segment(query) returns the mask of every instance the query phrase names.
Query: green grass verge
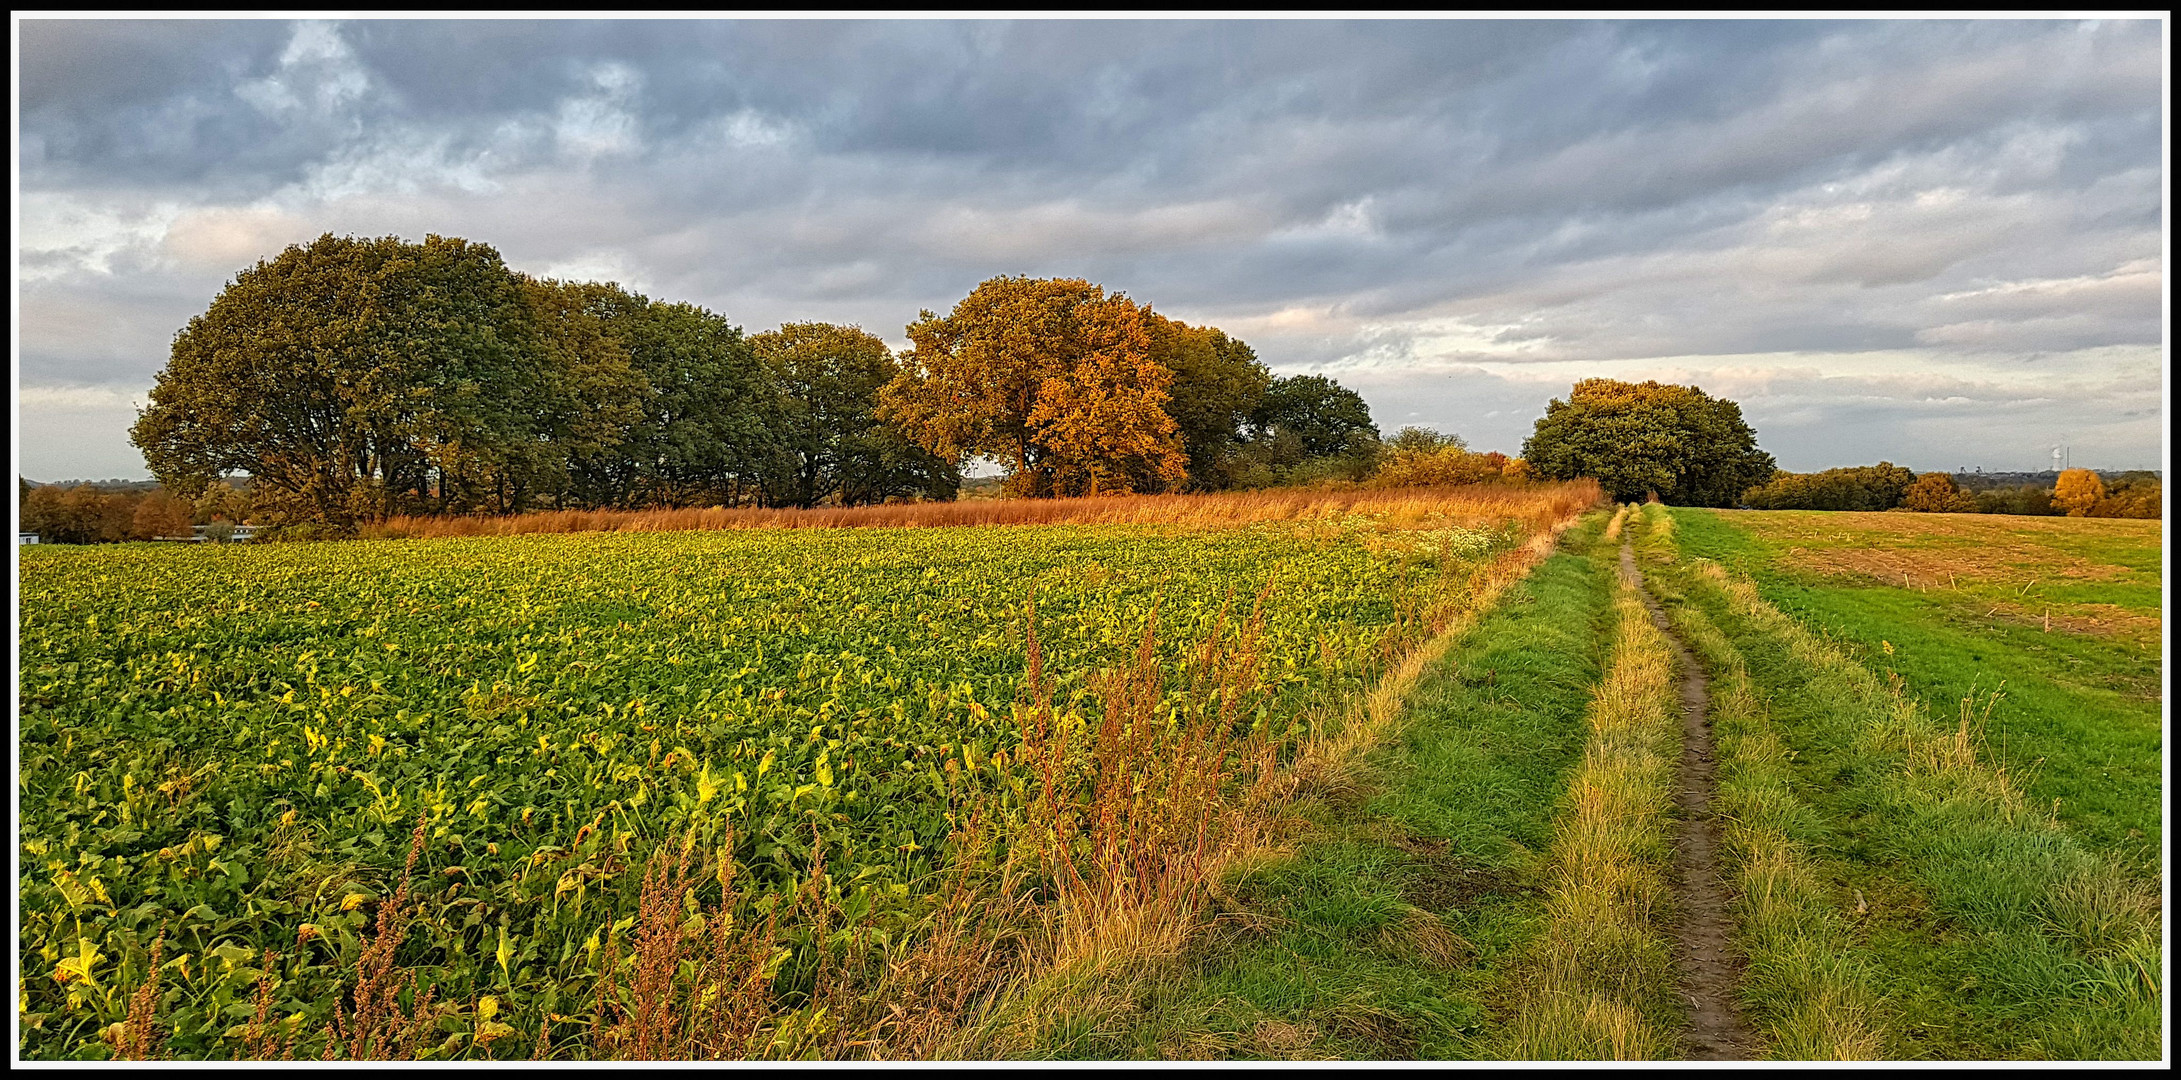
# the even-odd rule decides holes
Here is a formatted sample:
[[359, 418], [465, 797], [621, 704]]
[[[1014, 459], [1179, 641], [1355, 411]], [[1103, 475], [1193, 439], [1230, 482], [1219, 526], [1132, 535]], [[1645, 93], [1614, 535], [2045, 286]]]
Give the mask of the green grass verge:
[[[1562, 552], [1542, 564], [1418, 681], [1401, 733], [1367, 757], [1351, 785], [1307, 799], [1295, 808], [1295, 853], [1259, 865], [1227, 888], [1211, 930], [1163, 977], [1144, 980], [1134, 1001], [1094, 1016], [1063, 1018], [1048, 1030], [1041, 1052], [1063, 1058], [1447, 1059], [1492, 1056], [1504, 1002], [1505, 966], [1532, 938], [1545, 919], [1545, 859], [1566, 782], [1584, 747], [1586, 702], [1597, 679], [1612, 593], [1609, 569], [1582, 555]], [[1596, 539], [1602, 515], [1570, 532], [1567, 543], [1579, 550]]]
[[[1681, 1057], [1680, 1030], [1687, 1024], [1663, 916], [1675, 908], [1667, 873], [1673, 852], [1672, 822], [1682, 720], [1673, 653], [1630, 580], [1618, 580], [1615, 588], [1611, 651], [1587, 712], [1589, 734], [1580, 764], [1571, 775], [1552, 843], [1546, 918], [1540, 930], [1510, 966], [1513, 1008], [1494, 1056], [1520, 1060], [1654, 1060]], [[1592, 557], [1604, 567], [1617, 563], [1617, 551], [1602, 544]]]
[[[1986, 755], [2006, 769], [2033, 802], [2051, 808], [2087, 845], [2118, 854], [2136, 874], [2156, 874], [2162, 849], [2160, 654], [2131, 635], [2048, 631], [2026, 619], [1988, 616], [1998, 598], [1986, 587], [1912, 589], [1863, 578], [1819, 575], [1795, 565], [1790, 548], [1737, 525], [1739, 516], [1694, 509], [1674, 509], [1677, 539], [1687, 556], [1715, 561], [1752, 581], [1764, 600], [1828, 637], [1867, 668], [1899, 673], [1908, 691], [1938, 716], [1957, 716], [1965, 697], [1977, 700], [1979, 715], [1995, 687], [2002, 692], [1983, 735]], [[2052, 532], [2032, 538], [2056, 555], [2134, 571], [2124, 582], [2054, 580], [2048, 576], [2024, 586], [2058, 603], [2109, 604], [2131, 612], [2159, 613], [2156, 544], [2136, 535], [2106, 535], [2102, 521], [2085, 521], [2080, 532]], [[1925, 539], [1913, 530], [1932, 521], [1925, 515], [1906, 515], [1901, 550], [1916, 551]]]
[[[1713, 564], [1679, 558], [1675, 540], [1705, 529], [1710, 518], [1649, 508], [1635, 528], [1653, 589], [1710, 663], [1747, 676], [1755, 695], [1742, 712], [1762, 714], [1783, 746], [1778, 754], [1749, 754], [1725, 740], [1727, 786], [1745, 789], [1734, 827], [1776, 829], [1808, 874], [1791, 903], [1817, 920], [1807, 931], [1767, 937], [1763, 926], [1745, 925], [1742, 945], [1752, 955], [1744, 999], [1777, 1040], [1816, 983], [1778, 974], [1825, 975], [1844, 995], [1849, 1015], [1883, 1018], [1882, 1056], [1893, 1058], [2155, 1059], [2161, 1056], [2158, 897], [2144, 882], [2089, 848], [1985, 758], [1991, 747], [1913, 694], [1881, 679]], [[1773, 789], [1771, 807], [1749, 805], [1760, 788]]]

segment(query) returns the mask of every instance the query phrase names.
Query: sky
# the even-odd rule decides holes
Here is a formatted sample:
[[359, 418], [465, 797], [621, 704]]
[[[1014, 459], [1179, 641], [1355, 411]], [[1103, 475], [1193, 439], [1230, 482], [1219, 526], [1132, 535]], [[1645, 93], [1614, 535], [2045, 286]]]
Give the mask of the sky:
[[1761, 445], [1794, 471], [1888, 460], [1919, 469], [2041, 470], [2062, 442], [2078, 467], [2158, 468], [2164, 460], [2162, 26], [2156, 19], [2104, 21], [1025, 21], [18, 20], [17, 436], [21, 473], [35, 480], [148, 476], [126, 433], [180, 330], [242, 269], [319, 235], [459, 236], [495, 246], [516, 270], [603, 281], [716, 310], [751, 332], [802, 319], [855, 324], [905, 347], [904, 325], [997, 274], [1087, 278], [1178, 318], [1241, 336], [1277, 374], [1326, 374], [1363, 394], [1385, 433], [1416, 423], [1514, 454], [1550, 401], [1587, 376], [1689, 383], [1739, 402]]

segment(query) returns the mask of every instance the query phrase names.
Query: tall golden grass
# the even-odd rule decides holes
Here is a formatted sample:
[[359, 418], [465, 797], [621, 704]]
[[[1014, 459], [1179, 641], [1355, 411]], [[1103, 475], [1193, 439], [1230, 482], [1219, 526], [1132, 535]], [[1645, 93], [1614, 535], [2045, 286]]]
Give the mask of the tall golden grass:
[[1430, 515], [1519, 522], [1533, 530], [1546, 528], [1597, 502], [1603, 496], [1593, 480], [1557, 484], [1494, 484], [1398, 489], [1287, 489], [1196, 495], [1142, 495], [1054, 499], [973, 500], [804, 509], [702, 508], [627, 510], [551, 510], [508, 516], [393, 517], [362, 529], [363, 537], [392, 539], [572, 533], [794, 528], [911, 528], [992, 525], [1130, 524], [1220, 527], [1263, 521], [1310, 521], [1366, 512], [1398, 526]]
[[1607, 523], [1601, 538], [1607, 542], [1613, 542], [1620, 539], [1624, 525], [1628, 518], [1633, 504], [1622, 504]]

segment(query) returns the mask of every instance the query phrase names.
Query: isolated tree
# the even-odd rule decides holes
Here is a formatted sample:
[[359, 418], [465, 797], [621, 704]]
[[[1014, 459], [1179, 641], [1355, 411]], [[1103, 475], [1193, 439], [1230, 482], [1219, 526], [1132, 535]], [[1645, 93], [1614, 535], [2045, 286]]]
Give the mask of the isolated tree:
[[1082, 279], [999, 277], [984, 281], [943, 317], [926, 310], [906, 329], [912, 344], [899, 374], [881, 393], [880, 416], [926, 450], [955, 463], [975, 454], [994, 457], [1007, 469], [1009, 491], [1035, 497], [1164, 489], [1183, 480], [1187, 470], [1178, 429], [1166, 410], [1173, 373], [1150, 357], [1146, 312], [1128, 299]]
[[2068, 516], [2079, 517], [2088, 516], [2092, 510], [2107, 494], [2105, 485], [2098, 473], [2089, 469], [2069, 469], [2060, 473], [2053, 489], [2052, 502]]
[[882, 340], [858, 327], [805, 321], [750, 336], [750, 344], [782, 398], [781, 413], [776, 428], [776, 458], [765, 479], [765, 500], [772, 505], [809, 507], [832, 497], [847, 505], [881, 502], [890, 497], [915, 494], [949, 498], [959, 485], [959, 472], [948, 462], [909, 442], [876, 417], [880, 391], [899, 374], [900, 365]]
[[1592, 476], [1618, 501], [1637, 501], [1654, 492], [1663, 500], [1679, 505], [1732, 506], [1745, 491], [1774, 477], [1775, 460], [1757, 447], [1754, 431], [1743, 421], [1738, 403], [1705, 395], [1699, 388], [1647, 381], [1639, 384], [1607, 379], [1587, 379], [1575, 384], [1567, 400], [1553, 399], [1523, 447], [1522, 457], [1536, 476], [1557, 481]]
[[1931, 472], [1920, 475], [1905, 491], [1901, 504], [1904, 509], [1919, 512], [1975, 513], [1979, 507], [1973, 495], [1961, 489], [1951, 473]]
[[522, 492], [510, 489], [510, 472], [522, 469], [535, 439], [543, 363], [522, 289], [491, 247], [431, 235], [421, 244], [326, 235], [244, 270], [180, 333], [131, 434], [155, 476], [171, 490], [194, 491], [231, 472], [250, 472], [259, 501], [300, 519], [345, 524], [416, 505], [435, 489], [439, 499], [520, 510]]

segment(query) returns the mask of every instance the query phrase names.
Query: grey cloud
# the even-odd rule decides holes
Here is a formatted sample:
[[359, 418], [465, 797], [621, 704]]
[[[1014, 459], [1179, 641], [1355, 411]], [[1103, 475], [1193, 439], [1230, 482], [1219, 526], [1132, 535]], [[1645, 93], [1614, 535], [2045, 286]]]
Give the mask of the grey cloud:
[[[856, 322], [892, 339], [920, 307], [941, 308], [999, 272], [1087, 276], [1183, 318], [1238, 327], [1278, 369], [1440, 386], [1450, 363], [1612, 363], [1636, 358], [1925, 350], [1934, 358], [2026, 356], [2161, 341], [2159, 39], [2157, 22], [1537, 22], [351, 21], [320, 31], [285, 22], [27, 21], [23, 23], [22, 194], [44, 214], [23, 241], [25, 385], [147, 385], [171, 334], [236, 268], [321, 232], [461, 235], [493, 243], [520, 269], [610, 275], [659, 295], [702, 303], [756, 328], [794, 317]], [[1463, 430], [1464, 409], [1510, 417], [1525, 393], [1538, 413], [1553, 387], [1519, 379], [1447, 395], [1434, 423]]]

